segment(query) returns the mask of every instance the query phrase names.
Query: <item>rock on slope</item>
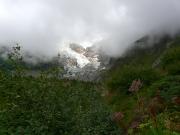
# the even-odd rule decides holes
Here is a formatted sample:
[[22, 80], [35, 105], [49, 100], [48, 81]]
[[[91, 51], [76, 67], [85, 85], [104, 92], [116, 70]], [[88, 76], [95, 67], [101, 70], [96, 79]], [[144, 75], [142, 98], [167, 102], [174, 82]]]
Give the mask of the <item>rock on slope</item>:
[[63, 66], [64, 65], [65, 74], [64, 75], [65, 78], [76, 79], [82, 80], [85, 81], [97, 81], [100, 79], [100, 75], [99, 75], [101, 70], [106, 69], [107, 65], [108, 66], [110, 59], [108, 56], [106, 56], [95, 49], [93, 46], [85, 48], [80, 45], [74, 43], [67, 46], [66, 46], [60, 50], [60, 64], [61, 62]]

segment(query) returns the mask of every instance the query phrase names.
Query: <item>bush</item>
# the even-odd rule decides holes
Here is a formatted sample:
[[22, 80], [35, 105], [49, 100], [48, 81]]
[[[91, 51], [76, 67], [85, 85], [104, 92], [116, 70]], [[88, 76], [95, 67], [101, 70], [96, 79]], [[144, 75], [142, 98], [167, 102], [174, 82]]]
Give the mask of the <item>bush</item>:
[[128, 92], [127, 91], [132, 83], [132, 81], [136, 79], [140, 79], [143, 83], [143, 85], [149, 85], [153, 82], [157, 80], [159, 78], [159, 74], [153, 69], [148, 67], [143, 67], [137, 66], [139, 67], [128, 66], [124, 66], [121, 68], [112, 75], [112, 77], [107, 80], [107, 84], [110, 89], [115, 90], [120, 90], [126, 92]]
[[114, 135], [119, 134], [119, 130], [117, 126], [111, 121], [110, 116], [111, 116], [109, 108], [103, 103], [99, 94], [96, 89], [94, 84], [90, 83], [85, 83], [74, 81], [70, 81], [44, 78], [40, 77], [36, 78], [30, 77], [14, 77], [5, 75], [1, 72], [0, 79], [0, 98], [3, 102], [0, 103], [0, 134], [5, 134], [9, 135], [13, 134], [40, 135], [76, 135], [74, 134], [83, 135]]
[[9, 74], [3, 73], [5, 72], [0, 72], [0, 134], [15, 135], [23, 134], [28, 135], [76, 135], [74, 134], [83, 135], [116, 135], [120, 133], [119, 129], [116, 124], [111, 121], [111, 117], [110, 109], [103, 103], [101, 98], [100, 93], [97, 92], [96, 85], [92, 83], [84, 83], [79, 81], [59, 80], [58, 77], [59, 72], [60, 72], [58, 67], [46, 72], [42, 72], [40, 76], [34, 77], [23, 74], [24, 68], [22, 64], [22, 57], [20, 51], [20, 46], [17, 45], [9, 55], [9, 61], [14, 70]]
[[176, 96], [179, 96], [180, 94], [180, 76], [168, 76], [156, 82], [151, 86], [149, 91], [151, 94], [151, 96], [154, 96], [156, 91], [159, 90], [160, 92], [160, 96], [164, 98], [164, 99], [170, 103], [172, 98]]
[[164, 69], [168, 71], [169, 74], [173, 75], [180, 74], [180, 67], [179, 69], [180, 65], [180, 47], [174, 47], [170, 49], [165, 53], [165, 54], [162, 59], [162, 65]]

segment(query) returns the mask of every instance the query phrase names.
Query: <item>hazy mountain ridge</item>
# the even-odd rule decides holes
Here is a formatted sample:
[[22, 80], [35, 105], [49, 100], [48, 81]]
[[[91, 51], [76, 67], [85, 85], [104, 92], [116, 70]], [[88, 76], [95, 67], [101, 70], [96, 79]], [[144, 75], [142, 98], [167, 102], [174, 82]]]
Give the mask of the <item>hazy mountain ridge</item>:
[[[23, 54], [24, 60], [22, 64], [29, 68], [28, 69], [30, 74], [34, 75], [34, 73], [39, 74], [38, 72], [41, 70], [46, 70], [53, 67], [58, 67], [62, 69], [63, 69], [63, 71], [59, 77], [61, 78], [65, 78], [81, 80], [86, 81], [97, 81], [101, 80], [102, 74], [101, 76], [101, 72], [117, 65], [119, 66], [119, 64], [124, 62], [129, 61], [127, 59], [133, 60], [133, 57], [139, 54], [143, 56], [143, 54], [153, 54], [153, 58], [155, 56], [152, 66], [157, 66], [160, 61], [159, 57], [160, 57], [164, 50], [168, 49], [169, 45], [173, 40], [174, 38], [164, 35], [166, 36], [156, 37], [145, 36], [138, 40], [134, 43], [131, 48], [127, 49], [125, 53], [119, 58], [113, 58], [106, 55], [100, 50], [102, 49], [97, 49], [96, 46], [93, 46], [85, 48], [78, 44], [72, 43], [68, 45], [65, 46], [59, 50], [59, 54], [58, 56], [48, 60], [43, 60], [47, 57], [40, 57], [34, 56], [27, 52]], [[9, 66], [6, 60], [9, 53], [12, 51], [11, 48], [5, 47], [1, 47], [0, 52], [0, 62], [0, 66], [5, 68], [9, 67]]]
[[[21, 54], [23, 58], [22, 64], [26, 67], [28, 68], [30, 74], [32, 73], [33, 76], [35, 72], [37, 75], [40, 70], [46, 70], [55, 66], [63, 69], [64, 71], [61, 73], [60, 78], [62, 77], [65, 78], [82, 80], [87, 81], [96, 81], [100, 80], [100, 74], [101, 70], [103, 70], [107, 68], [109, 68], [111, 58], [101, 53], [92, 47], [83, 48], [81, 45], [75, 44], [74, 43], [68, 45], [63, 48], [60, 49], [58, 56], [48, 60], [45, 60], [46, 56], [45, 58], [41, 57], [34, 56], [28, 52], [23, 52], [25, 53]], [[2, 68], [11, 70], [10, 66], [7, 61], [8, 59], [8, 54], [10, 54], [12, 50], [11, 48], [5, 47], [1, 47], [0, 52], [0, 65]]]

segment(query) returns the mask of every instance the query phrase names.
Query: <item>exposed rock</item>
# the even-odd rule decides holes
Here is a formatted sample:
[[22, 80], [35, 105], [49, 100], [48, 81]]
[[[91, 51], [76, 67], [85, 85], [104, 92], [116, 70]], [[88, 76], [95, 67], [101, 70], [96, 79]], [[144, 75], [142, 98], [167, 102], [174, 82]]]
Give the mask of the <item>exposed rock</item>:
[[88, 47], [87, 49], [86, 47], [86, 50], [84, 54], [84, 56], [94, 58], [92, 57], [97, 57], [98, 54], [96, 50], [92, 47]]
[[93, 46], [91, 47], [86, 48], [86, 49], [77, 44], [70, 44], [69, 46], [69, 50], [68, 48], [63, 50], [63, 51], [61, 54], [60, 63], [63, 63], [65, 71], [64, 77], [66, 78], [73, 79], [77, 79], [85, 81], [98, 81], [101, 79], [100, 74], [101, 70], [104, 70], [108, 64], [110, 60], [110, 58], [104, 55], [99, 53]]
[[69, 46], [72, 50], [80, 54], [83, 54], [86, 50], [86, 49], [79, 45], [74, 43], [71, 43]]

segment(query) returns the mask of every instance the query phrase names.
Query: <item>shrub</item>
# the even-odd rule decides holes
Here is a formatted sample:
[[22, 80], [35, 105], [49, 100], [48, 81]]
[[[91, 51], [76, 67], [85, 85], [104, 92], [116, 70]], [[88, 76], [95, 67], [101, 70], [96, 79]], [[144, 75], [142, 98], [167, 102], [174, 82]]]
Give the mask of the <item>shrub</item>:
[[109, 135], [107, 134], [115, 135], [119, 133], [119, 130], [115, 124], [111, 122], [110, 115], [110, 111], [108, 107], [103, 103], [99, 94], [96, 90], [94, 84], [89, 83], [85, 83], [74, 81], [69, 81], [53, 79], [44, 78], [22, 77], [18, 78], [6, 76], [4, 75], [0, 75], [0, 99], [3, 99], [4, 102], [0, 104], [0, 134], [8, 134], [47, 135], [57, 135], [61, 134], [66, 135], [82, 134], [91, 135], [97, 134], [98, 135]]
[[173, 75], [180, 74], [180, 67], [179, 69], [180, 65], [180, 47], [176, 47], [169, 49], [165, 54], [162, 59], [162, 63], [161, 61], [163, 68], [167, 70], [169, 74]]
[[[30, 135], [94, 135], [115, 135], [120, 134], [119, 129], [116, 124], [111, 121], [111, 117], [110, 109], [103, 102], [101, 98], [100, 93], [97, 92], [96, 85], [92, 83], [84, 83], [79, 81], [59, 80], [57, 74], [61, 71], [54, 69], [48, 73], [48, 71], [43, 73], [39, 76], [35, 77], [21, 74], [24, 69], [21, 65], [22, 58], [19, 52], [21, 48], [18, 46], [13, 48], [13, 52], [9, 56], [9, 60], [11, 64], [15, 70], [12, 75], [6, 74], [4, 72], [0, 72], [0, 134], [5, 135], [17, 135], [21, 134]], [[54, 77], [47, 76], [50, 74], [54, 76]]]
[[140, 79], [143, 83], [143, 85], [149, 85], [153, 82], [157, 80], [159, 77], [158, 73], [153, 69], [148, 67], [143, 67], [137, 66], [139, 67], [128, 66], [124, 66], [121, 68], [112, 75], [112, 77], [107, 80], [107, 84], [110, 89], [115, 90], [120, 90], [126, 92], [127, 92], [133, 81], [133, 80]]
[[149, 91], [151, 94], [151, 96], [155, 96], [154, 95], [157, 89], [158, 90], [160, 91], [160, 96], [164, 98], [165, 99], [170, 103], [171, 99], [176, 96], [179, 96], [180, 94], [180, 76], [168, 76], [156, 82], [150, 87]]

